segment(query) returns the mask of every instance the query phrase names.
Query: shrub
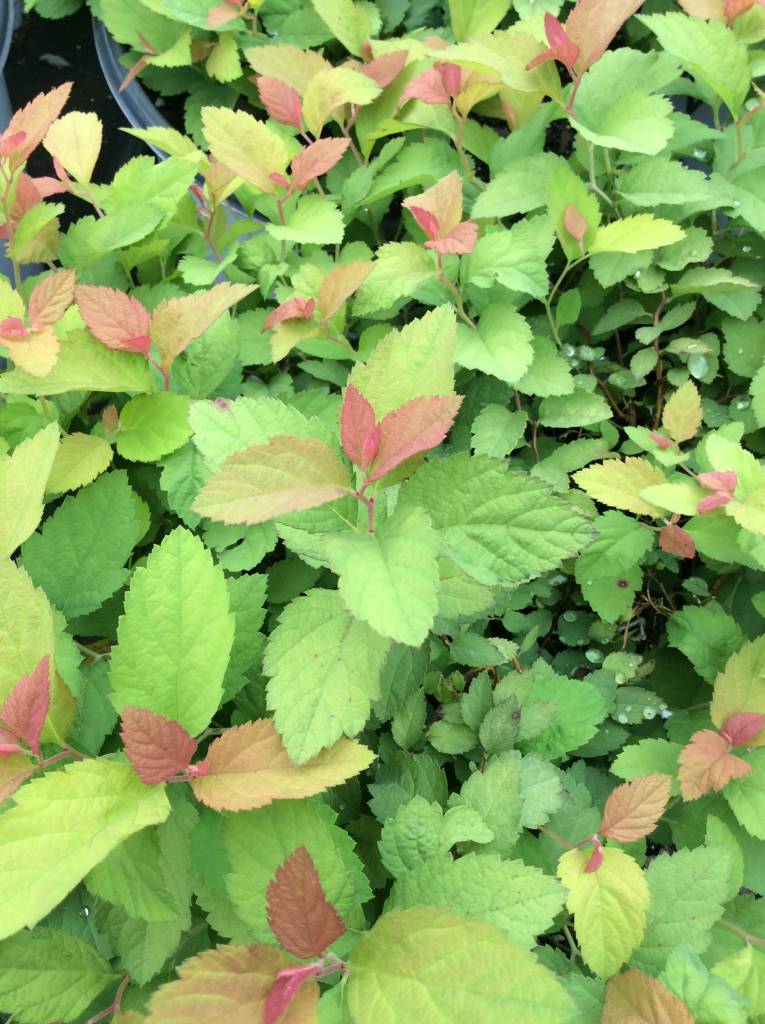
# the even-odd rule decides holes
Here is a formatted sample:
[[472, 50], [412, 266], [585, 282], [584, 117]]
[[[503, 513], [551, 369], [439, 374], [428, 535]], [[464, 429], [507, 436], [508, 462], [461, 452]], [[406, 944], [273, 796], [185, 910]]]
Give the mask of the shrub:
[[[742, 1022], [763, 1019], [765, 718], [765, 473], [762, 303], [765, 117], [760, 89], [765, 9], [725, 5], [631, 16], [636, 6], [581, 0], [564, 21], [498, 0], [452, 3], [444, 26], [436, 4], [314, 2], [293, 12], [296, 30], [321, 24], [326, 53], [246, 36], [233, 18], [214, 46], [245, 47], [265, 113], [201, 103], [194, 141], [169, 128], [136, 131], [170, 155], [129, 161], [108, 185], [93, 182], [102, 129], [94, 114], [65, 112], [66, 86], [19, 110], [0, 141], [1, 208], [16, 281], [0, 285], [0, 340], [9, 365], [0, 377], [0, 797], [0, 1009], [25, 1024], [98, 1020], [114, 1012], [124, 1024], [214, 1019], [344, 1022]], [[30, 178], [24, 163], [40, 144], [52, 155], [55, 177]], [[288, 5], [265, 2], [261, 19], [284, 17]], [[179, 30], [198, 57], [199, 36]]]

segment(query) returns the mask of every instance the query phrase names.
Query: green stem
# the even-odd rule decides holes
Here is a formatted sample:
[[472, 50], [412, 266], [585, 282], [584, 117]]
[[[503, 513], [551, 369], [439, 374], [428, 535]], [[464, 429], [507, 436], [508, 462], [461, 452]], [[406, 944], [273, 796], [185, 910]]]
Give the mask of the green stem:
[[590, 189], [597, 195], [610, 207], [614, 208], [614, 202], [599, 186], [596, 179], [595, 162], [595, 149], [593, 144], [589, 140], [585, 140], [588, 154], [589, 184]]

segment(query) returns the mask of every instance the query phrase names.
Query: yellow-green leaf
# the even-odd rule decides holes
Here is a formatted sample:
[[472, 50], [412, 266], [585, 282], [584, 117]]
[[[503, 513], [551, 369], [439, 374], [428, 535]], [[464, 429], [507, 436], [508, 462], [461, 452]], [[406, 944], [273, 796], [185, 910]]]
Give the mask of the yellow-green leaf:
[[76, 489], [89, 483], [108, 468], [113, 458], [112, 448], [105, 439], [96, 435], [76, 432], [63, 437], [55, 455], [46, 486], [46, 493], [55, 494]]
[[[711, 718], [717, 729], [722, 729], [730, 715], [741, 713], [765, 714], [765, 635], [747, 643], [729, 658], [723, 670], [716, 678], [710, 712]], [[747, 742], [747, 746], [758, 747], [765, 745], [765, 730]]]
[[685, 232], [671, 221], [655, 217], [648, 213], [641, 213], [600, 226], [589, 249], [591, 254], [602, 253], [635, 253], [654, 249], [675, 243], [685, 237]]
[[166, 367], [197, 338], [213, 325], [222, 314], [254, 291], [256, 286], [224, 282], [210, 289], [161, 302], [154, 311], [151, 318], [151, 338], [162, 358], [162, 364]]
[[262, 192], [275, 193], [280, 187], [270, 178], [271, 174], [283, 174], [290, 158], [286, 145], [280, 136], [265, 124], [244, 111], [233, 111], [225, 108], [205, 107], [202, 111], [204, 133], [213, 156], [249, 184]]
[[698, 390], [692, 381], [688, 380], [672, 395], [665, 405], [662, 418], [662, 425], [667, 431], [672, 439], [678, 443], [692, 439], [697, 433], [702, 421], [701, 399]]
[[86, 183], [90, 182], [95, 165], [101, 149], [102, 139], [102, 124], [97, 115], [91, 112], [72, 111], [55, 121], [46, 134], [43, 144], [45, 148], [77, 182]]
[[32, 437], [21, 442], [10, 455], [0, 455], [0, 557], [10, 556], [34, 531], [40, 522], [43, 510], [43, 500], [49, 475], [55, 459], [58, 446], [59, 428], [57, 423], [51, 423]]
[[353, 0], [312, 0], [315, 11], [331, 31], [333, 36], [351, 53], [361, 57], [363, 44], [379, 31], [379, 15], [377, 15], [378, 22], [376, 28], [372, 24], [371, 12], [375, 9], [370, 5], [353, 2]]
[[577, 485], [593, 499], [605, 505], [640, 515], [659, 516], [663, 514], [662, 509], [652, 504], [641, 496], [641, 492], [647, 487], [667, 483], [664, 473], [643, 457], [628, 457], [622, 461], [615, 459], [602, 462], [589, 467], [574, 474], [573, 478]]
[[569, 850], [561, 856], [556, 873], [569, 892], [566, 904], [574, 914], [576, 933], [585, 963], [600, 977], [609, 977], [617, 971], [639, 944], [643, 936], [649, 899], [649, 892], [643, 871], [632, 857], [615, 847], [607, 847], [602, 850], [603, 860], [597, 870], [586, 872], [585, 868], [592, 853], [591, 848]]
[[334, 67], [319, 72], [310, 79], [303, 98], [302, 112], [304, 123], [311, 133], [318, 137], [325, 122], [347, 104], [351, 103], [357, 106], [370, 104], [380, 93], [380, 87], [370, 78], [346, 67]]

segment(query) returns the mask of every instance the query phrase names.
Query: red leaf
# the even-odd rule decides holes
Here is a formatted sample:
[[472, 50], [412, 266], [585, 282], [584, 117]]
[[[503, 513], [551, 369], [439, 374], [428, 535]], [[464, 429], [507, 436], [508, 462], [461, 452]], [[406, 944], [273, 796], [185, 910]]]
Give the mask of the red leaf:
[[603, 860], [603, 847], [599, 838], [594, 835], [593, 840], [594, 847], [592, 854], [584, 868], [584, 873], [593, 873], [599, 869]]
[[374, 81], [383, 89], [392, 82], [403, 69], [407, 62], [408, 53], [405, 49], [384, 54], [366, 63], [358, 66], [358, 71]]
[[439, 223], [437, 217], [430, 211], [415, 205], [407, 206], [418, 224], [432, 242], [438, 235], [439, 229]]
[[430, 450], [442, 442], [451, 427], [462, 402], [462, 396], [448, 395], [426, 398], [416, 398], [384, 417], [380, 424], [380, 445], [373, 464], [373, 471], [369, 478], [370, 482], [379, 479], [416, 454]]
[[147, 354], [150, 346], [150, 314], [140, 301], [116, 289], [104, 286], [79, 285], [75, 290], [75, 298], [81, 315], [93, 335], [107, 347]]
[[425, 242], [424, 247], [433, 249], [444, 254], [462, 255], [472, 252], [476, 244], [478, 233], [478, 225], [471, 221], [465, 221], [458, 224], [453, 228], [442, 238]]
[[257, 83], [261, 101], [270, 117], [277, 122], [295, 127], [299, 130], [302, 128], [302, 103], [299, 95], [294, 88], [277, 78], [268, 76], [258, 76]]
[[564, 213], [564, 227], [568, 234], [577, 241], [582, 244], [589, 228], [589, 224], [573, 203], [566, 206]]
[[179, 772], [187, 768], [197, 748], [197, 743], [178, 722], [142, 708], [129, 707], [124, 709], [122, 716], [121, 733], [127, 757], [142, 781], [148, 785], [157, 785], [167, 781]]
[[660, 448], [664, 450], [671, 448], [674, 445], [671, 439], [657, 433], [650, 433], [649, 436], [652, 441]]
[[295, 297], [280, 305], [273, 310], [265, 320], [261, 329], [261, 333], [273, 328], [279, 323], [293, 319], [308, 319], [312, 316], [316, 304], [314, 298], [307, 299], [303, 297]]
[[341, 439], [344, 452], [353, 463], [361, 468], [365, 468], [376, 454], [379, 446], [379, 432], [375, 433], [376, 418], [372, 406], [362, 394], [352, 385], [348, 385], [345, 392], [340, 418]]
[[344, 138], [326, 138], [317, 141], [303, 148], [292, 160], [291, 168], [294, 187], [301, 190], [305, 188], [309, 182], [319, 177], [327, 172], [337, 164], [348, 148], [351, 140]]
[[17, 317], [6, 317], [0, 324], [0, 337], [11, 339], [20, 339], [28, 336], [29, 332], [22, 320]]
[[461, 88], [462, 78], [462, 68], [458, 65], [446, 62], [442, 63], [437, 63], [436, 67], [440, 75], [445, 90], [450, 97], [456, 97]]
[[742, 712], [730, 716], [726, 721], [720, 731], [722, 736], [734, 747], [745, 746], [758, 736], [765, 725], [765, 715], [753, 712]]
[[46, 655], [39, 662], [32, 672], [22, 677], [11, 691], [0, 710], [0, 719], [13, 736], [23, 741], [36, 756], [40, 757], [40, 738], [50, 705], [50, 659]]
[[318, 873], [305, 846], [300, 846], [281, 865], [267, 888], [267, 914], [270, 927], [283, 948], [302, 959], [319, 956], [345, 932], [346, 928], [340, 916], [324, 894]]
[[679, 777], [683, 799], [687, 801], [694, 800], [711, 792], [722, 790], [729, 781], [745, 776], [752, 770], [750, 764], [730, 753], [728, 740], [712, 730], [706, 729], [694, 733], [689, 744], [682, 749], [679, 758]]
[[682, 528], [675, 524], [663, 526], [659, 532], [659, 545], [662, 550], [681, 558], [693, 558], [696, 554], [696, 547], [693, 538]]
[[74, 270], [61, 270], [51, 274], [33, 289], [29, 301], [28, 313], [31, 325], [35, 330], [54, 325], [61, 317], [74, 300], [75, 274]]
[[721, 493], [716, 493], [700, 500], [697, 505], [697, 510], [700, 515], [704, 514], [729, 503], [732, 499], [732, 495]]
[[433, 67], [411, 80], [404, 89], [402, 96], [402, 102], [412, 98], [430, 105], [447, 105], [451, 97], [447, 91], [438, 68]]
[[702, 473], [697, 475], [697, 480], [706, 488], [710, 490], [732, 496], [737, 486], [737, 473], [734, 471], [715, 471]]
[[296, 994], [307, 979], [321, 973], [321, 964], [310, 964], [286, 968], [279, 971], [266, 997], [263, 1018], [264, 1024], [276, 1024], [291, 1004]]

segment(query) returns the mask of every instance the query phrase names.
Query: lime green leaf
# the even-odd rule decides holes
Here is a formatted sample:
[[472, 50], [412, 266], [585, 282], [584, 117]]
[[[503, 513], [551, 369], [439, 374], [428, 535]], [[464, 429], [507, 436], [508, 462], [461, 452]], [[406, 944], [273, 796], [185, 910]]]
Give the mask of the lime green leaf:
[[491, 403], [485, 405], [473, 421], [471, 428], [471, 445], [476, 455], [485, 455], [497, 458], [502, 458], [521, 445], [528, 419], [526, 413], [517, 411], [512, 412], [504, 406]]
[[551, 153], [541, 153], [514, 159], [508, 168], [494, 175], [485, 188], [478, 196], [471, 210], [471, 218], [507, 217], [519, 213], [527, 213], [544, 206], [548, 192], [548, 182], [555, 169], [561, 165], [561, 158]]
[[124, 566], [142, 532], [137, 513], [136, 498], [124, 471], [116, 471], [103, 476], [64, 501], [46, 521], [41, 532], [31, 537], [22, 548], [23, 564], [35, 584], [44, 590], [53, 604], [69, 619], [92, 612], [126, 582], [129, 574]]
[[[718, 729], [722, 729], [730, 715], [744, 712], [765, 713], [765, 635], [745, 644], [739, 651], [731, 656], [720, 674], [715, 681], [710, 713], [713, 722]], [[747, 743], [751, 747], [759, 747], [765, 745], [765, 734], [762, 732]]]
[[653, 971], [662, 969], [671, 950], [683, 945], [698, 953], [703, 953], [711, 941], [710, 930], [722, 913], [723, 905], [727, 900], [727, 889], [729, 869], [728, 854], [720, 848], [699, 847], [692, 850], [680, 850], [671, 856], [663, 855], [652, 861], [645, 874], [650, 892], [650, 900], [644, 940], [632, 956], [632, 961], [643, 969]]
[[277, 193], [280, 187], [271, 179], [270, 174], [283, 174], [290, 159], [286, 145], [281, 136], [264, 123], [242, 110], [236, 111], [221, 107], [205, 107], [201, 109], [204, 134], [213, 156], [246, 182], [262, 192]]
[[667, 638], [670, 645], [682, 651], [692, 664], [696, 672], [709, 682], [713, 682], [718, 674], [722, 672], [728, 661], [744, 644], [744, 636], [737, 622], [714, 601], [702, 606], [689, 605], [671, 615], [667, 623]]
[[629, 614], [636, 592], [642, 583], [641, 560], [654, 548], [655, 534], [647, 527], [620, 512], [610, 511], [599, 517], [596, 524], [599, 536], [578, 557], [575, 566], [575, 576], [585, 598], [596, 613], [607, 622], [615, 622]]
[[662, 418], [662, 425], [673, 440], [679, 443], [692, 439], [696, 434], [701, 426], [702, 416], [701, 399], [698, 390], [690, 379], [671, 395], [664, 408]]
[[43, 512], [43, 501], [47, 483], [58, 449], [59, 428], [56, 423], [51, 423], [32, 437], [24, 440], [16, 447], [11, 455], [0, 454], [0, 557], [10, 556], [33, 532], [39, 523]]
[[522, 379], [518, 381], [517, 388], [522, 394], [544, 397], [555, 395], [567, 395], [572, 393], [575, 387], [573, 378], [567, 362], [559, 352], [551, 339], [543, 337], [532, 338], [532, 346], [534, 350], [534, 359], [532, 365]]
[[401, 805], [394, 816], [385, 822], [378, 846], [383, 864], [396, 877], [408, 874], [421, 866], [432, 858], [438, 858], [441, 864], [454, 843], [469, 841], [481, 843], [488, 842], [493, 838], [493, 834], [481, 817], [474, 809], [465, 805], [453, 807], [445, 814], [437, 802], [429, 802], [420, 796], [415, 796], [409, 801]]
[[348, 1007], [355, 1021], [374, 1020], [376, 1024], [391, 1024], [414, 1019], [424, 1024], [439, 1024], [443, 1021], [479, 1021], [483, 1024], [505, 1024], [510, 1019], [533, 1021], [537, 1024], [565, 1024], [570, 1018], [571, 1002], [559, 982], [526, 951], [510, 943], [499, 929], [485, 922], [458, 916], [441, 908], [415, 907], [384, 914], [353, 948], [347, 988]]
[[713, 187], [703, 173], [688, 168], [668, 157], [658, 156], [635, 165], [618, 177], [618, 192], [633, 205], [649, 207], [664, 205], [683, 205], [689, 203], [719, 203]]
[[438, 604], [437, 538], [427, 514], [420, 509], [409, 509], [388, 519], [372, 533], [358, 534], [345, 533], [327, 538], [326, 547], [331, 567], [338, 574], [340, 595], [354, 617], [368, 623], [377, 633], [401, 643], [417, 646], [424, 642], [433, 623]]
[[584, 961], [600, 977], [609, 977], [616, 973], [642, 939], [646, 928], [646, 913], [650, 898], [645, 876], [638, 864], [627, 854], [615, 847], [607, 847], [602, 850], [603, 860], [597, 870], [586, 872], [585, 868], [592, 853], [591, 849], [574, 849], [562, 854], [556, 873], [568, 890], [567, 905], [573, 913], [577, 936]]
[[7, 937], [25, 927], [34, 925], [60, 902], [94, 866], [122, 841], [137, 831], [162, 821], [169, 815], [170, 807], [163, 787], [146, 787], [129, 765], [106, 760], [84, 760], [30, 782], [15, 794], [14, 805], [0, 817], [0, 851], [4, 868], [0, 880], [0, 937]]
[[364, 917], [360, 906], [372, 895], [350, 835], [335, 824], [336, 812], [326, 804], [312, 799], [278, 801], [259, 810], [239, 812], [224, 819], [223, 831], [230, 869], [225, 879], [226, 888], [238, 915], [247, 926], [253, 941], [275, 942], [266, 914], [266, 890], [278, 867], [298, 847], [305, 846], [319, 875], [322, 888], [328, 900], [351, 929], [363, 927]]
[[735, 755], [751, 765], [751, 771], [742, 777], [734, 779], [726, 785], [723, 794], [739, 822], [749, 834], [761, 840], [765, 839], [765, 749], [761, 748], [750, 751], [737, 751]]
[[229, 524], [240, 523], [249, 525], [267, 521], [290, 512], [313, 508], [345, 496], [352, 491], [348, 468], [329, 445], [316, 439], [278, 435], [264, 444], [251, 447], [231, 455], [203, 487], [192, 507], [198, 514]]
[[57, 363], [51, 372], [42, 378], [32, 376], [18, 369], [0, 375], [0, 391], [6, 394], [33, 395], [57, 395], [72, 391], [133, 392], [149, 392], [153, 387], [149, 366], [141, 354], [124, 352], [108, 348], [100, 343], [87, 331], [73, 331], [67, 335], [61, 346]]
[[139, 395], [129, 401], [122, 409], [120, 415], [120, 430], [116, 440], [116, 447], [119, 454], [130, 461], [153, 462], [181, 447], [192, 433], [188, 420], [189, 398], [166, 391], [152, 395]]
[[641, 497], [642, 489], [667, 482], [664, 473], [643, 457], [629, 457], [624, 460], [610, 459], [577, 472], [573, 478], [576, 484], [591, 497], [600, 503], [640, 515], [661, 516], [663, 511]]
[[537, 868], [528, 866], [519, 860], [507, 861], [494, 854], [470, 853], [456, 860], [440, 857], [420, 864], [397, 879], [387, 902], [388, 909], [404, 909], [416, 906], [438, 906], [489, 922], [502, 930], [510, 941], [524, 948], [530, 948], [536, 943], [536, 937], [549, 929], [564, 903], [564, 891], [557, 881]]
[[[592, 242], [601, 220], [601, 213], [597, 197], [589, 191], [586, 184], [572, 169], [568, 163], [557, 162], [548, 178], [547, 189], [547, 199], [548, 212], [557, 232], [558, 239], [568, 259], [573, 260], [581, 257], [583, 252], [587, 250]], [[570, 207], [574, 207], [578, 216], [584, 220], [587, 229], [582, 236], [582, 245], [569, 231], [566, 222]]]
[[8, 1013], [23, 1024], [33, 1024], [41, 1020], [54, 1020], [66, 1023], [79, 1017], [92, 1001], [115, 977], [108, 964], [91, 945], [69, 932], [43, 928], [30, 932], [22, 932], [0, 943], [0, 1000]]
[[46, 492], [53, 494], [74, 490], [93, 481], [98, 475], [106, 470], [112, 461], [113, 454], [110, 444], [103, 438], [96, 435], [76, 432], [63, 437], [56, 453], [46, 486]]
[[489, 288], [496, 282], [521, 296], [532, 296], [541, 300], [547, 295], [550, 286], [546, 266], [546, 259], [552, 249], [555, 239], [554, 225], [546, 215], [524, 219], [510, 229], [489, 232], [479, 239], [472, 253], [462, 258], [461, 274], [464, 281], [481, 289]]
[[474, 36], [492, 32], [499, 24], [508, 12], [511, 5], [510, 0], [457, 0], [449, 0], [449, 12], [454, 38], [459, 42]]
[[351, 53], [361, 57], [363, 45], [379, 31], [379, 17], [375, 26], [373, 26], [372, 13], [375, 8], [348, 0], [312, 0], [313, 8], [330, 30], [333, 36]]
[[437, 274], [432, 255], [428, 250], [412, 242], [389, 242], [379, 247], [371, 273], [359, 289], [354, 300], [353, 311], [356, 316], [364, 316], [386, 310], [408, 299], [415, 297], [421, 285], [430, 280], [436, 281]]
[[353, 737], [363, 729], [369, 716], [371, 701], [379, 696], [380, 674], [390, 645], [347, 611], [339, 594], [328, 590], [313, 590], [290, 603], [282, 614], [279, 624], [270, 635], [265, 653], [264, 673], [271, 678], [268, 687], [268, 708], [275, 713], [275, 722], [291, 758], [300, 765], [344, 735]]
[[733, 31], [721, 21], [714, 20], [706, 21], [677, 12], [638, 17], [655, 34], [662, 48], [682, 62], [692, 75], [709, 86], [731, 110], [734, 116], [738, 116], [749, 90], [751, 75], [748, 52], [745, 44], [737, 39]]
[[449, 305], [442, 305], [402, 328], [389, 333], [377, 344], [366, 364], [356, 363], [348, 381], [372, 404], [378, 420], [415, 397], [427, 397], [449, 394], [454, 391], [454, 361], [456, 326], [454, 309]]
[[540, 575], [580, 549], [591, 537], [590, 526], [574, 506], [552, 495], [547, 485], [541, 481], [517, 472], [508, 472], [503, 461], [481, 456], [475, 457], [459, 454], [425, 464], [402, 488], [399, 499], [399, 510], [419, 506], [427, 511], [439, 536], [441, 554], [451, 559], [470, 577], [488, 585], [513, 586]]
[[683, 230], [670, 221], [657, 218], [647, 213], [640, 213], [603, 225], [597, 231], [590, 247], [590, 254], [614, 252], [625, 253], [636, 253], [657, 248], [675, 243], [684, 237]]
[[194, 735], [208, 725], [221, 700], [223, 680], [233, 640], [234, 624], [223, 574], [199, 539], [180, 527], [174, 531], [152, 550], [144, 567], [135, 570], [125, 601], [125, 612], [119, 622], [116, 647], [112, 651], [110, 674], [114, 705], [119, 711], [128, 706], [142, 707], [173, 719]]
[[552, 722], [525, 744], [526, 748], [552, 760], [561, 757], [585, 743], [595, 735], [598, 724], [606, 717], [607, 709], [601, 692], [585, 679], [571, 679], [557, 674], [540, 658], [531, 669], [532, 686], [528, 700], [554, 704], [556, 711]]
[[700, 1024], [747, 1024], [746, 1001], [727, 982], [710, 971], [696, 954], [683, 945], [670, 952], [661, 977], [668, 988], [684, 1002], [694, 1016], [694, 1020]]
[[679, 755], [683, 745], [662, 739], [645, 738], [625, 747], [614, 760], [611, 766], [612, 773], [625, 781], [632, 781], [643, 776], [653, 774], [667, 774], [673, 777], [672, 795], [676, 795], [680, 792], [677, 780]]
[[642, 91], [635, 91], [618, 98], [600, 121], [596, 121], [586, 109], [582, 114], [582, 103], [578, 108], [576, 118], [571, 122], [589, 142], [608, 148], [653, 155], [662, 151], [672, 136], [673, 128], [671, 120], [672, 106], [666, 98], [659, 96], [651, 96]]
[[267, 230], [271, 236], [279, 240], [302, 244], [321, 245], [335, 245], [342, 242], [345, 226], [342, 214], [336, 205], [324, 197], [315, 195], [307, 195], [299, 198], [295, 207], [286, 213], [285, 224], [271, 223], [267, 225]]
[[476, 811], [494, 835], [494, 840], [481, 846], [483, 850], [506, 857], [512, 852], [521, 831], [523, 811], [523, 798], [521, 788], [521, 752], [513, 750], [490, 758], [483, 772], [475, 772], [464, 782], [459, 794], [453, 794], [450, 800], [450, 806], [466, 806]]
[[325, 122], [339, 113], [344, 106], [351, 103], [357, 106], [363, 106], [372, 102], [380, 93], [380, 88], [372, 79], [348, 67], [332, 67], [319, 71], [311, 77], [303, 95], [302, 111], [303, 119], [307, 128], [314, 136], [318, 137]]
[[548, 427], [559, 428], [589, 426], [610, 419], [612, 415], [609, 405], [601, 395], [581, 388], [575, 388], [571, 393], [563, 396], [552, 396], [544, 398], [540, 404], [539, 413], [539, 423]]
[[457, 342], [456, 361], [460, 366], [490, 374], [512, 385], [516, 384], [531, 366], [534, 355], [531, 343], [532, 333], [527, 321], [510, 305], [497, 303], [489, 306], [482, 312], [479, 325], [474, 329], [460, 323], [457, 328]]

